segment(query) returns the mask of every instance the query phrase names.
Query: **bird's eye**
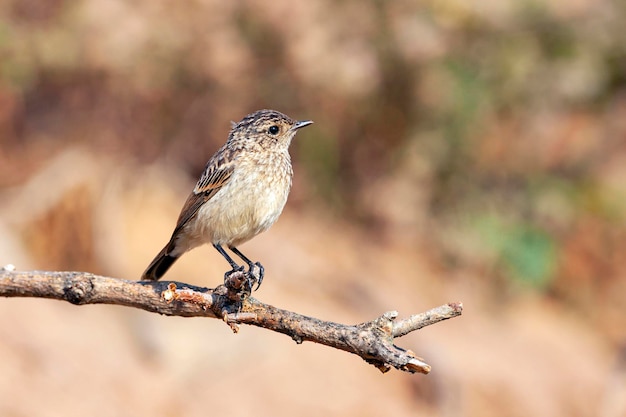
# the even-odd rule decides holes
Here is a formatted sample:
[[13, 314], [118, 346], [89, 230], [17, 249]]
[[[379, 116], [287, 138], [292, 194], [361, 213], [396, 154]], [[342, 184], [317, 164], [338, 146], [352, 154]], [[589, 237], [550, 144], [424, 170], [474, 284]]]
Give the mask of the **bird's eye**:
[[277, 125], [273, 125], [269, 127], [268, 132], [273, 135], [276, 135], [279, 131], [280, 130], [278, 126]]

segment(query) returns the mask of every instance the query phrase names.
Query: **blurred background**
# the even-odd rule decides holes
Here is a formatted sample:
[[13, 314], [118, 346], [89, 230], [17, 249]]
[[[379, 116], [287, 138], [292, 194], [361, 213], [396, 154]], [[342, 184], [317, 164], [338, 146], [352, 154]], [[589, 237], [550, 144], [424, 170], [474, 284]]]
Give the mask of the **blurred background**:
[[[348, 323], [366, 322], [391, 309], [407, 316], [453, 300], [465, 303], [464, 316], [426, 328], [396, 341], [434, 366], [431, 375], [384, 374], [349, 354], [244, 326], [236, 336], [218, 320], [169, 318], [115, 306], [76, 306], [48, 300], [0, 299], [0, 416], [197, 416], [209, 414], [247, 415], [438, 416], [626, 416], [626, 3], [607, 0], [583, 0], [301, 1], [5, 0], [0, 3], [0, 264], [14, 263], [18, 269], [80, 270], [135, 280], [169, 238], [180, 208], [211, 154], [226, 140], [230, 123], [259, 108], [274, 108], [296, 119], [313, 119], [315, 124], [299, 133], [291, 148], [295, 171], [294, 186], [283, 216], [271, 230], [243, 246], [244, 253], [266, 265], [266, 281], [256, 296], [267, 303], [324, 319]], [[201, 247], [184, 256], [166, 277], [209, 287], [219, 284], [228, 264], [210, 247]]]

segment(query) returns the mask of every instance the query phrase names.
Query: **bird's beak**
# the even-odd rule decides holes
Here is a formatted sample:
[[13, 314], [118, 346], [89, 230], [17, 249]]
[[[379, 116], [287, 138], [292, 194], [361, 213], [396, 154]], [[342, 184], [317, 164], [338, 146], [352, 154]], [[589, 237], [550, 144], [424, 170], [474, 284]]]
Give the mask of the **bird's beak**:
[[292, 126], [290, 130], [294, 130], [294, 131], [307, 126], [314, 123], [310, 120], [301, 120], [303, 121], [298, 121]]

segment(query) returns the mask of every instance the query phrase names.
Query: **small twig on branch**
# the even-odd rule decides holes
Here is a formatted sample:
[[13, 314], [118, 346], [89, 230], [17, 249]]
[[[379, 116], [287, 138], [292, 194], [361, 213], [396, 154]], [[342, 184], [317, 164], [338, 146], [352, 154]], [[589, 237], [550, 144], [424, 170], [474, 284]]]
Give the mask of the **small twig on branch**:
[[393, 367], [402, 371], [428, 373], [431, 367], [409, 350], [405, 350], [393, 344], [394, 339], [426, 326], [461, 315], [462, 303], [450, 303], [396, 322], [397, 312], [388, 312], [369, 322], [356, 325], [347, 325], [325, 321], [280, 309], [263, 303], [241, 292], [242, 276], [231, 275], [224, 284], [214, 289], [203, 288], [175, 282], [157, 282], [131, 281], [95, 275], [83, 272], [29, 271], [22, 272], [3, 267], [0, 271], [0, 297], [37, 297], [64, 300], [76, 305], [91, 304], [111, 304], [133, 307], [165, 315], [191, 317], [210, 317], [222, 319], [236, 332], [239, 324], [253, 325], [288, 335], [298, 343], [309, 341], [322, 344], [356, 354], [383, 372], [387, 371]]

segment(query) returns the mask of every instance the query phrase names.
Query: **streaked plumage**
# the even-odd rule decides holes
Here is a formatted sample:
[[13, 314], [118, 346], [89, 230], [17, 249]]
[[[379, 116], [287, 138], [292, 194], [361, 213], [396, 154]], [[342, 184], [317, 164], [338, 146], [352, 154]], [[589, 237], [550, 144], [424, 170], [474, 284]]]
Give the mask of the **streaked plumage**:
[[293, 173], [288, 148], [298, 129], [313, 123], [309, 121], [294, 121], [282, 113], [272, 110], [261, 110], [246, 116], [232, 127], [226, 144], [211, 157], [193, 191], [185, 202], [170, 240], [148, 267], [142, 276], [142, 280], [158, 280], [180, 256], [199, 245], [210, 243], [224, 256], [234, 270], [239, 267], [221, 246], [227, 246], [247, 263], [250, 271], [256, 265], [259, 269], [259, 284], [263, 277], [263, 268], [258, 262], [254, 263], [238, 251], [237, 246], [269, 228], [279, 217], [287, 200], [291, 186]]

